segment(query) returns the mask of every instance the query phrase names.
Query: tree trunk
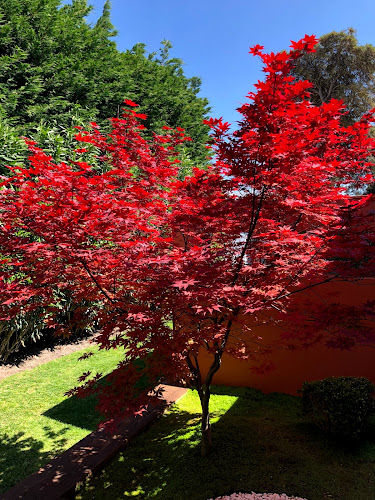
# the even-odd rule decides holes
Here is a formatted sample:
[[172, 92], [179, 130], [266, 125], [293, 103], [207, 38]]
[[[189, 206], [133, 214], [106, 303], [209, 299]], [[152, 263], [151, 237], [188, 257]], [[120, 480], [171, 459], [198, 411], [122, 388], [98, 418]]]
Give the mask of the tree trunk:
[[211, 434], [211, 426], [210, 422], [209, 413], [210, 412], [206, 411], [202, 413], [201, 432], [201, 456], [207, 456], [210, 452], [212, 447]]
[[209, 414], [210, 389], [213, 376], [218, 370], [221, 364], [221, 358], [225, 343], [230, 331], [232, 323], [232, 319], [228, 323], [227, 332], [225, 342], [223, 342], [220, 348], [216, 342], [217, 349], [214, 360], [207, 374], [204, 384], [202, 384], [202, 379], [197, 356], [193, 355], [195, 362], [195, 366], [188, 353], [186, 356], [187, 363], [194, 378], [194, 383], [199, 395], [202, 409], [201, 432], [201, 455], [206, 456], [209, 454], [212, 447], [211, 432], [211, 427]]
[[198, 390], [200, 398], [202, 410], [201, 433], [201, 456], [207, 456], [212, 448], [211, 433], [211, 428], [209, 412], [209, 403], [211, 394], [210, 389], [213, 376], [218, 370], [221, 364], [221, 357], [222, 353], [219, 348], [215, 354], [215, 358], [210, 368], [208, 373], [203, 388], [201, 384], [198, 385]]

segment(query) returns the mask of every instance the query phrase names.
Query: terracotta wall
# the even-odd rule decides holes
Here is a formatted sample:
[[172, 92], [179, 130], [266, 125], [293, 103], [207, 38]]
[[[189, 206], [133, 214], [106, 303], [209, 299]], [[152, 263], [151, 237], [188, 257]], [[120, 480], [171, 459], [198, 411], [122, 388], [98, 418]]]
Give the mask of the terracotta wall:
[[[312, 348], [305, 350], [289, 351], [277, 349], [272, 354], [270, 358], [275, 367], [273, 371], [263, 374], [258, 374], [252, 370], [251, 362], [238, 360], [224, 354], [221, 367], [214, 377], [213, 383], [231, 386], [246, 386], [258, 388], [264, 392], [282, 392], [296, 395], [304, 381], [316, 380], [330, 376], [364, 376], [375, 382], [375, 348], [362, 346], [348, 351], [341, 351], [324, 347]], [[357, 285], [352, 283], [328, 284], [322, 285], [319, 292], [322, 297], [333, 298], [335, 302], [346, 304], [359, 304], [370, 299], [375, 299], [375, 279], [367, 279]], [[276, 327], [262, 326], [255, 330], [265, 344], [272, 344], [279, 335], [279, 331]], [[205, 351], [200, 354], [200, 363], [203, 373], [207, 372], [211, 359]], [[311, 292], [306, 292], [300, 300], [316, 300]]]
[[[275, 350], [270, 358], [276, 368], [272, 371], [261, 375], [254, 372], [251, 368], [251, 363], [238, 360], [226, 355], [223, 356], [221, 368], [214, 377], [213, 383], [231, 386], [249, 386], [257, 388], [265, 392], [283, 392], [295, 395], [304, 381], [316, 380], [330, 376], [363, 376], [375, 382], [375, 348], [362, 346], [348, 351], [342, 351], [322, 347], [296, 351]], [[370, 277], [359, 284], [345, 283], [335, 283], [319, 286], [319, 294], [329, 300], [349, 305], [359, 304], [369, 300], [375, 300], [375, 277]], [[280, 332], [274, 327], [257, 327], [257, 333], [265, 344], [271, 344], [278, 337]], [[374, 232], [375, 230], [375, 196], [374, 194], [358, 212], [367, 216], [374, 222]], [[211, 362], [206, 352], [201, 352], [200, 361], [204, 374]], [[317, 300], [312, 292], [307, 292], [300, 300]], [[368, 251], [375, 251], [371, 247]]]

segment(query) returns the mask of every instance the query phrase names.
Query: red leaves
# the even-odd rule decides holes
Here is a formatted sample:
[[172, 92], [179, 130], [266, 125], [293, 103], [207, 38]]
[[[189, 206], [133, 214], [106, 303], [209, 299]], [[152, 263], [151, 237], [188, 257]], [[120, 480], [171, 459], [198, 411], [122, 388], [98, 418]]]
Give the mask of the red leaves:
[[297, 42], [291, 41], [291, 45], [290, 46], [293, 50], [297, 51], [314, 52], [315, 52], [314, 48], [316, 44], [317, 44], [319, 40], [313, 35], [311, 36], [305, 35], [305, 37]]
[[127, 99], [123, 101], [125, 102], [124, 103], [129, 106], [134, 107], [140, 106], [139, 105], [128, 99]]
[[206, 125], [210, 126], [211, 128], [215, 127], [219, 124], [222, 119], [223, 118], [218, 119], [210, 118], [207, 120], [203, 120], [203, 123]]
[[250, 47], [249, 53], [255, 56], [261, 54], [263, 49], [264, 49], [264, 46], [257, 44], [252, 47]]
[[198, 281], [193, 279], [189, 279], [184, 281], [183, 280], [175, 282], [172, 286], [177, 288], [186, 290], [188, 287], [193, 285], [196, 283], [198, 283]]
[[[251, 102], [241, 107], [242, 120], [237, 131], [230, 135], [228, 122], [211, 118], [203, 122], [212, 129], [215, 161], [201, 169], [195, 168], [184, 181], [177, 180], [179, 169], [177, 146], [189, 139], [182, 128], [175, 130], [165, 126], [163, 133], [148, 140], [141, 134], [139, 121], [147, 116], [127, 108], [122, 118], [112, 118], [112, 132], [106, 136], [93, 123], [90, 132], [78, 129], [77, 140], [98, 148], [108, 171], [100, 175], [84, 161], [56, 164], [32, 143], [30, 165], [13, 169], [12, 190], [5, 179], [0, 190], [1, 319], [43, 308], [47, 325], [65, 334], [83, 323], [97, 326], [102, 330], [96, 341], [102, 349], [124, 349], [124, 360], [108, 378], [109, 386], [97, 385], [100, 375], [82, 374], [83, 387], [74, 388], [69, 394], [82, 394], [94, 390], [101, 396], [100, 409], [108, 418], [112, 413], [131, 412], [150, 401], [148, 391], [161, 377], [190, 378], [192, 368], [186, 365], [187, 356], [198, 356], [200, 347], [219, 357], [226, 348], [231, 355], [253, 361], [271, 351], [266, 341], [252, 336], [256, 351], [243, 342], [242, 333], [264, 324], [270, 311], [277, 311], [281, 322], [298, 289], [341, 275], [345, 280], [375, 274], [374, 235], [369, 217], [359, 214], [371, 198], [358, 205], [358, 215], [346, 191], [349, 186], [359, 187], [371, 177], [369, 158], [375, 144], [368, 134], [372, 118], [369, 114], [351, 128], [340, 127], [343, 104], [336, 100], [317, 108], [309, 104], [309, 82], [295, 82], [288, 72], [301, 51], [312, 51], [317, 39], [308, 36], [292, 45], [291, 53], [265, 54], [259, 44], [249, 51], [263, 59], [265, 78], [249, 96]], [[337, 346], [349, 346], [351, 337], [358, 339], [372, 338], [371, 328], [334, 328], [337, 312], [360, 319], [357, 309], [334, 309], [324, 314], [316, 309], [315, 332], [329, 323]], [[77, 306], [68, 323], [61, 324], [64, 299]], [[311, 327], [296, 332], [304, 346], [317, 340]], [[293, 316], [297, 328], [305, 324], [303, 314]], [[145, 390], [135, 388], [143, 376], [148, 377]], [[256, 365], [261, 372], [271, 367], [263, 360]], [[142, 367], [131, 364], [142, 354]], [[133, 109], [139, 105], [127, 99], [124, 103]], [[360, 310], [368, 316], [371, 304]]]

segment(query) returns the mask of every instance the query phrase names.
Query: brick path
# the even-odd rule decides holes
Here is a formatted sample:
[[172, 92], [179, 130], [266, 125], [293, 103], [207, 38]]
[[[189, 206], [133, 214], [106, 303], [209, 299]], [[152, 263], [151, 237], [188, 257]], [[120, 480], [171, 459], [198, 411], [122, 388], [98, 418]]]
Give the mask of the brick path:
[[139, 434], [162, 415], [166, 408], [175, 402], [186, 393], [186, 389], [179, 387], [163, 385], [164, 392], [157, 405], [148, 407], [147, 412], [140, 417], [132, 417], [119, 424], [115, 435], [110, 435], [103, 429], [95, 431], [67, 450], [39, 470], [16, 485], [0, 497], [3, 500], [15, 500], [19, 499], [34, 500], [48, 500], [72, 498], [77, 483], [84, 481], [86, 477], [98, 471], [133, 438]]

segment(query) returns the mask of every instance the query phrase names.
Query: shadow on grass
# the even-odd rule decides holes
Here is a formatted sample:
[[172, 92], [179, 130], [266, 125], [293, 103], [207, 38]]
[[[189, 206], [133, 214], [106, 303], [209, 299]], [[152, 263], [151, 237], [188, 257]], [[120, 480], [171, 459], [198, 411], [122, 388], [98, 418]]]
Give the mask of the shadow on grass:
[[44, 445], [43, 441], [27, 436], [22, 432], [12, 435], [4, 434], [0, 436], [0, 493], [3, 493], [29, 475], [35, 472], [52, 458], [53, 455], [58, 455], [65, 449], [67, 440], [64, 437], [65, 429], [56, 434], [50, 427], [43, 427], [48, 438], [52, 440], [54, 452], [49, 452], [43, 451]]
[[100, 414], [95, 409], [97, 402], [97, 397], [91, 396], [84, 398], [80, 398], [73, 396], [64, 400], [60, 403], [44, 412], [43, 415], [54, 420], [56, 420], [65, 424], [72, 425], [87, 430], [91, 432], [95, 430], [100, 422]]
[[[102, 418], [100, 414], [95, 410], [98, 402], [98, 397], [94, 395], [83, 398], [74, 396], [68, 398], [48, 410], [42, 414], [47, 417], [69, 425], [72, 425], [87, 430], [92, 431], [96, 430]], [[145, 390], [158, 384], [158, 380], [153, 384], [149, 382], [147, 376], [140, 373], [140, 377], [135, 384], [135, 390]], [[145, 362], [137, 358], [133, 363], [138, 367], [140, 371], [145, 367]], [[104, 387], [108, 384], [108, 376], [103, 376], [97, 383]]]
[[200, 415], [198, 411], [191, 413], [175, 408], [156, 425], [136, 439], [106, 467], [100, 477], [92, 478], [76, 497], [80, 499], [107, 499], [126, 498], [172, 500], [204, 500], [236, 492], [281, 493], [303, 497], [312, 500], [370, 500], [375, 490], [375, 428], [371, 430], [361, 443], [354, 448], [328, 438], [310, 425], [304, 423], [300, 414], [299, 398], [281, 394], [266, 395], [251, 389], [217, 387], [212, 389], [214, 395], [237, 397], [235, 403], [222, 415], [215, 415], [215, 408], [219, 408], [219, 401], [212, 399], [213, 418], [212, 431], [213, 449], [211, 454], [203, 459], [200, 455]]
[[[71, 397], [50, 408], [41, 415], [67, 425], [60, 432], [55, 432], [52, 425], [43, 427], [44, 433], [40, 439], [36, 439], [22, 432], [0, 435], [0, 492], [4, 492], [51, 460], [52, 457], [57, 456], [66, 450], [68, 440], [64, 436], [73, 426], [90, 432], [96, 430], [102, 416], [96, 411], [97, 397], [93, 395], [86, 398]], [[141, 374], [135, 386], [138, 390], [142, 390], [150, 383], [146, 377]], [[142, 369], [145, 365], [140, 359], [133, 362]], [[103, 377], [98, 383], [104, 386], [108, 383], [107, 377]], [[47, 441], [49, 450], [54, 451], [44, 451]]]

